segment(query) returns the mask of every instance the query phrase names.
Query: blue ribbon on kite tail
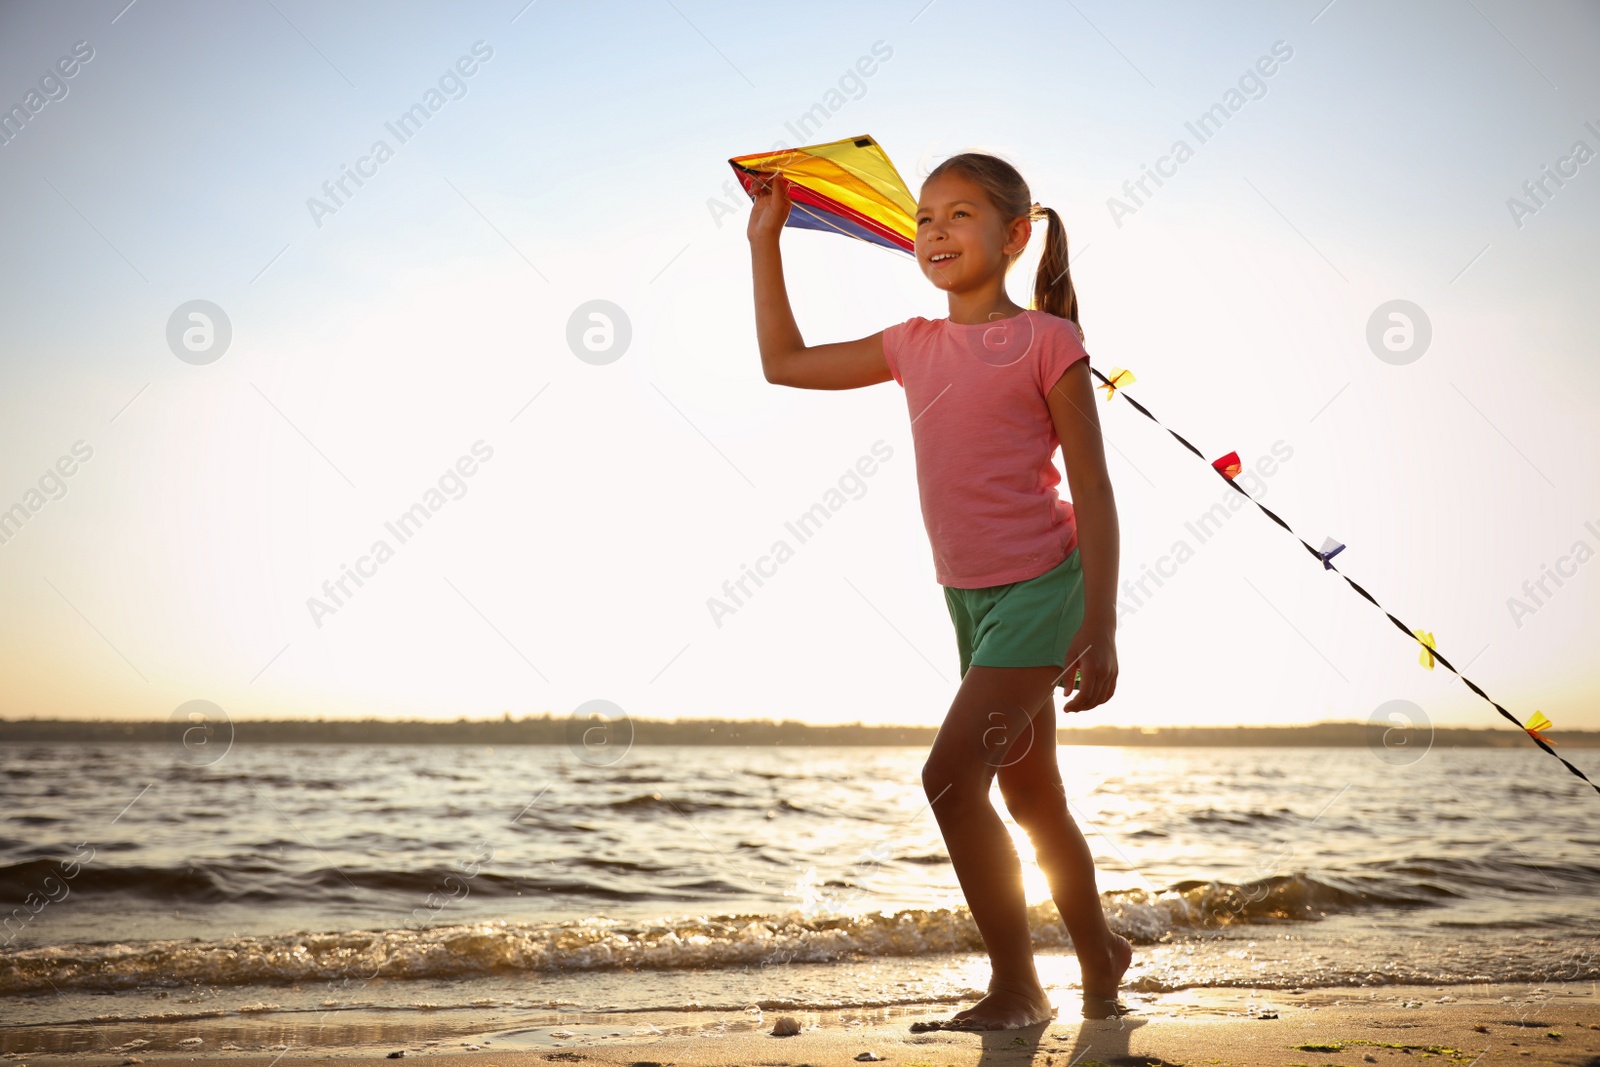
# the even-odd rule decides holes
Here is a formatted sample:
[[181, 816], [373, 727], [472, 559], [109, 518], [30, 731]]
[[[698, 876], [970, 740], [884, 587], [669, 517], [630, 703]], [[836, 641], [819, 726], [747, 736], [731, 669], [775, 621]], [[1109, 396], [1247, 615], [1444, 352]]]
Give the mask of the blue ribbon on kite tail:
[[[1282, 518], [1238, 487], [1234, 481], [1210, 464], [1205, 455], [1177, 432], [1166, 426], [1145, 407], [1119, 388], [1113, 388], [1114, 395], [1120, 395], [1137, 410], [1170, 434], [1187, 449], [1208, 465], [1228, 486], [1254, 504], [1273, 521], [1294, 536], [1313, 557], [1343, 578], [1350, 587], [1385, 614], [1392, 623], [1411, 640], [1416, 641], [1415, 632], [1378, 602], [1371, 594], [1335, 567], [1290, 527]], [[1515, 725], [1540, 748], [1557, 759], [1574, 775], [1600, 794], [1600, 786], [1591, 781], [1581, 770], [1559, 754], [1546, 742], [1530, 733], [1516, 717], [1492, 698], [1479, 686], [1456, 669], [1443, 654], [1430, 647], [1433, 658], [1457, 675], [1472, 691], [1491, 704], [1499, 714]], [[1103, 384], [1110, 385], [1111, 381], [1091, 365], [1091, 371]]]

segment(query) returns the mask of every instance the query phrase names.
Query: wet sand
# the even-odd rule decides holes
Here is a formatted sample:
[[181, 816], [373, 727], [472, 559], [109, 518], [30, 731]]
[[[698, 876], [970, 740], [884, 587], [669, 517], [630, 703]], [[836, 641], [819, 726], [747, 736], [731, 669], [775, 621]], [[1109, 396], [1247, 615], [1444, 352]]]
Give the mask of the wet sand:
[[955, 1006], [793, 1013], [801, 1032], [784, 1038], [769, 1034], [783, 1013], [627, 1013], [554, 1019], [548, 1025], [425, 1044], [268, 1046], [225, 1051], [201, 1046], [185, 1051], [12, 1056], [5, 1063], [91, 1062], [111, 1067], [131, 1059], [150, 1067], [166, 1065], [264, 1065], [329, 1060], [388, 1061], [390, 1053], [404, 1050], [404, 1058], [465, 1067], [546, 1067], [554, 1062], [651, 1067], [740, 1064], [768, 1067], [843, 1067], [867, 1052], [896, 1067], [1039, 1064], [1043, 1067], [1184, 1064], [1263, 1065], [1404, 1063], [1600, 1065], [1600, 986], [1576, 984], [1318, 989], [1294, 993], [1217, 989], [1128, 996], [1133, 1013], [1119, 1020], [1082, 1020], [1077, 1001], [1062, 993], [1055, 1021], [1026, 1029], [985, 1033], [911, 1032], [910, 1023], [949, 1017]]

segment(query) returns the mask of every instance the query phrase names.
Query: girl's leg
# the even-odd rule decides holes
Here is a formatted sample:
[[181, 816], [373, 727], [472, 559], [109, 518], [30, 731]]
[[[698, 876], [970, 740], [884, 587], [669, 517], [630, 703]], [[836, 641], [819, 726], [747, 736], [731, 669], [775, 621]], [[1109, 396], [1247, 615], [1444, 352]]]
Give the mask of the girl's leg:
[[1003, 668], [970, 666], [923, 767], [922, 781], [973, 918], [982, 936], [993, 966], [988, 996], [952, 1019], [976, 1027], [1019, 1027], [1049, 1019], [1053, 1009], [1041, 986], [1034, 965], [1019, 859], [1009, 834], [988, 798], [995, 774], [1039, 743], [1034, 726], [1035, 713], [1045, 709], [1054, 739], [1051, 689], [1062, 673], [1058, 667]]
[[1131, 962], [1132, 946], [1108, 927], [1099, 897], [1092, 854], [1067, 805], [1057, 757], [1054, 703], [1035, 717], [1033, 743], [1018, 759], [1009, 761], [998, 771], [999, 785], [1008, 810], [1033, 843], [1036, 857], [1073, 944], [1082, 971], [1084, 996], [1104, 1000], [1115, 999], [1122, 976]]

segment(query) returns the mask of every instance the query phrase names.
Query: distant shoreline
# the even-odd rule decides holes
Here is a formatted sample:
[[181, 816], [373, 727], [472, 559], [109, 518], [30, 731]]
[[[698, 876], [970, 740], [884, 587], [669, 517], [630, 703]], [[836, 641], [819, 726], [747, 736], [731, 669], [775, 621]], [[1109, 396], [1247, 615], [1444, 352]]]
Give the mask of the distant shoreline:
[[[642, 719], [585, 721], [548, 715], [515, 719], [436, 721], [410, 720], [252, 720], [231, 723], [234, 743], [565, 745], [592, 747], [613, 745], [830, 746], [929, 746], [938, 727], [852, 724], [810, 725], [794, 721], [701, 719], [671, 721]], [[1157, 747], [1343, 747], [1382, 746], [1389, 727], [1361, 722], [1327, 722], [1301, 726], [1176, 727], [1154, 728], [1103, 726], [1058, 729], [1059, 743], [1090, 746]], [[129, 722], [101, 720], [0, 719], [0, 743], [180, 742], [182, 726], [164, 721]], [[1531, 741], [1513, 728], [1433, 728], [1432, 747], [1511, 748], [1532, 747]], [[1600, 748], [1600, 731], [1571, 730], [1554, 734], [1562, 748]], [[1427, 747], [1431, 739], [1427, 728], [1410, 731], [1402, 743]], [[225, 739], [230, 724], [211, 724]]]

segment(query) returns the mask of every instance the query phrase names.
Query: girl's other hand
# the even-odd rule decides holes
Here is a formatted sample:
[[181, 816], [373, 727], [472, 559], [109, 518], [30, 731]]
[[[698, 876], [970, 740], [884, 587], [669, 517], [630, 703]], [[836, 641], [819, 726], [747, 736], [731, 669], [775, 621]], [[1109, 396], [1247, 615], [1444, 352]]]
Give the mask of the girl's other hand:
[[748, 239], [753, 242], [770, 238], [775, 240], [787, 220], [792, 204], [788, 191], [788, 180], [780, 175], [760, 175], [758, 179], [747, 231]]
[[1093, 627], [1084, 625], [1079, 627], [1066, 655], [1067, 671], [1081, 671], [1081, 683], [1076, 692], [1062, 707], [1062, 712], [1074, 712], [1090, 709], [1110, 699], [1115, 690], [1118, 670], [1113, 627]]

